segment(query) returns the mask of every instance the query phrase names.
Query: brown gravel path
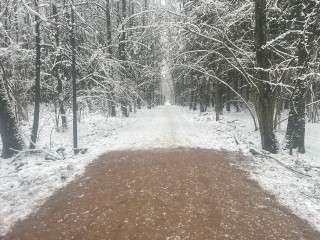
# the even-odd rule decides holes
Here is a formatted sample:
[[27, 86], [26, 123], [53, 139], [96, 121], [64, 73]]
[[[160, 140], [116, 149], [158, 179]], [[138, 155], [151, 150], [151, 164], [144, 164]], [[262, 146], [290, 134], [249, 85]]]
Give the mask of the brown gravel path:
[[98, 240], [102, 239], [119, 240], [133, 239], [146, 240], [203, 240], [226, 239], [245, 240], [255, 239], [259, 240], [268, 239], [272, 240], [285, 239], [291, 240], [300, 239], [320, 239], [320, 234], [309, 228], [307, 224], [278, 204], [273, 197], [266, 193], [254, 182], [248, 179], [247, 174], [230, 166], [230, 160], [223, 158], [218, 153], [207, 150], [182, 149], [162, 150], [123, 152], [114, 152], [107, 154], [88, 168], [86, 174], [53, 196], [40, 208], [38, 212], [16, 225], [5, 239], [27, 239], [34, 240], [69, 239]]

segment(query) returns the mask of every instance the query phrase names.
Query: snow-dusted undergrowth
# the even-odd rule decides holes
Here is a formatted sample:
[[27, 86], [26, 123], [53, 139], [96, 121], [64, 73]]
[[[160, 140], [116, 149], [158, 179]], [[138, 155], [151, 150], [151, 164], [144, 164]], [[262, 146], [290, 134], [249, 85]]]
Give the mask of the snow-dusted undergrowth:
[[[47, 115], [42, 117], [39, 146], [53, 152], [60, 148], [65, 148], [65, 160], [46, 160], [45, 154], [36, 154], [26, 155], [18, 159], [0, 159], [0, 235], [4, 235], [15, 222], [31, 213], [59, 188], [64, 187], [68, 183], [84, 172], [86, 166], [103, 153], [114, 150], [184, 147], [195, 147], [240, 152], [244, 155], [251, 155], [250, 148], [261, 152], [259, 132], [254, 131], [253, 124], [249, 114], [245, 112], [235, 113], [225, 113], [217, 123], [213, 112], [200, 114], [181, 107], [171, 106], [164, 106], [150, 110], [143, 110], [133, 115], [129, 118], [107, 118], [100, 114], [86, 114], [84, 120], [79, 126], [79, 146], [88, 149], [86, 153], [73, 156], [72, 151], [72, 132], [59, 133], [54, 130], [54, 119], [51, 112], [47, 111]], [[303, 155], [296, 155], [290, 156], [284, 151], [272, 156], [278, 160], [268, 157], [259, 156], [244, 158], [233, 157], [239, 166], [250, 172], [251, 177], [256, 180], [267, 190], [276, 196], [280, 202], [287, 206], [295, 213], [308, 221], [320, 231], [320, 141], [318, 137], [320, 133], [320, 124], [308, 124], [306, 141], [307, 147], [307, 153]], [[277, 134], [281, 143], [285, 131], [280, 129]], [[25, 124], [23, 128], [24, 132], [30, 133], [30, 124]]]

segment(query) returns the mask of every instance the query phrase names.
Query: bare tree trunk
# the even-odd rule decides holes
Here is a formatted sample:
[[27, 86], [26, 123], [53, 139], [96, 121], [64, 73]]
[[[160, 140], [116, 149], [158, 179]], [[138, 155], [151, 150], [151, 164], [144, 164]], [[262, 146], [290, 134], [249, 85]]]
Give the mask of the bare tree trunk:
[[59, 35], [58, 15], [57, 8], [55, 4], [53, 4], [52, 7], [53, 13], [55, 20], [56, 25], [55, 28], [55, 35], [56, 47], [57, 51], [59, 51], [57, 54], [55, 67], [52, 70], [53, 74], [55, 77], [57, 81], [58, 101], [59, 116], [60, 115], [61, 115], [62, 127], [62, 132], [66, 131], [67, 126], [67, 122], [66, 113], [64, 106], [63, 86], [63, 84], [61, 78], [59, 74], [59, 67], [61, 67], [61, 54], [59, 48], [60, 44]]
[[293, 148], [298, 148], [298, 153], [305, 153], [305, 120], [306, 116], [305, 112], [306, 104], [306, 91], [307, 83], [304, 75], [307, 73], [307, 63], [309, 54], [307, 50], [314, 48], [314, 42], [315, 36], [318, 30], [317, 21], [312, 19], [309, 15], [317, 6], [319, 11], [319, 6], [313, 1], [296, 0], [291, 2], [290, 8], [292, 12], [292, 18], [296, 20], [297, 24], [300, 28], [303, 35], [301, 34], [297, 48], [298, 56], [298, 65], [301, 69], [294, 81], [295, 85], [295, 88], [291, 96], [289, 115], [286, 135], [287, 145], [286, 147], [290, 149], [290, 154]]
[[141, 109], [141, 99], [142, 98], [138, 97], [137, 102], [137, 109]]
[[216, 82], [215, 85], [215, 109], [216, 117], [216, 121], [219, 121], [220, 120], [220, 116], [222, 107], [222, 101], [221, 86], [220, 82]]
[[112, 56], [112, 39], [111, 22], [110, 5], [110, 0], [106, 0], [106, 16], [107, 38], [107, 46], [108, 52], [110, 55], [111, 58]]
[[274, 100], [274, 98], [271, 87], [269, 83], [269, 74], [267, 70], [269, 67], [269, 51], [263, 47], [266, 43], [267, 38], [266, 13], [266, 0], [255, 0], [255, 33], [256, 55], [256, 66], [257, 68], [256, 75], [258, 90], [255, 94], [255, 106], [259, 121], [260, 132], [262, 148], [263, 149], [272, 153], [276, 153], [278, 149], [277, 139], [276, 139], [273, 128]]
[[206, 98], [205, 90], [206, 84], [205, 79], [202, 78], [204, 77], [200, 77], [198, 81], [199, 96], [200, 112], [205, 112], [206, 110], [205, 111], [206, 106], [205, 102]]
[[198, 110], [197, 109], [198, 96], [196, 90], [193, 90], [193, 101], [192, 110], [194, 111]]
[[[229, 87], [227, 87], [226, 92], [227, 90], [226, 95], [226, 111], [229, 112], [230, 112], [231, 108], [231, 91]], [[230, 83], [232, 81], [232, 77], [233, 75], [231, 71], [229, 71], [228, 74], [228, 82]]]
[[10, 102], [8, 98], [4, 84], [3, 79], [0, 79], [0, 134], [2, 141], [3, 146], [2, 148], [2, 152], [1, 156], [4, 158], [9, 158], [16, 153], [14, 150], [23, 150], [24, 144], [15, 119], [14, 114], [10, 105]]
[[147, 109], [151, 109], [152, 107], [152, 83], [149, 87], [148, 85], [147, 92]]
[[[37, 137], [39, 124], [40, 110], [40, 81], [41, 61], [41, 55], [40, 34], [40, 19], [38, 15], [35, 15], [35, 20], [36, 24], [35, 28], [36, 38], [36, 67], [35, 88], [35, 100], [34, 115], [32, 131], [31, 136], [30, 149], [35, 149], [35, 145], [37, 141]], [[34, 0], [36, 11], [39, 11], [38, 2], [38, 0]]]
[[79, 150], [78, 149], [78, 143], [77, 122], [77, 82], [76, 84], [77, 79], [76, 66], [76, 49], [75, 34], [74, 30], [75, 26], [75, 21], [74, 4], [74, 0], [72, 0], [71, 3], [71, 9], [70, 30], [70, 40], [72, 52], [72, 68], [71, 70], [72, 74], [73, 104], [73, 145], [74, 153], [77, 154]]
[[[298, 76], [296, 77], [295, 84], [295, 88], [293, 92], [291, 97], [289, 115], [286, 136], [287, 144], [286, 148], [292, 149], [297, 147], [299, 153], [305, 153], [305, 109], [306, 105], [305, 101], [306, 87], [305, 81]], [[301, 76], [305, 71], [305, 62], [307, 58], [307, 53], [304, 45], [301, 39], [298, 48], [298, 65], [302, 67]]]
[[192, 110], [194, 98], [193, 90], [191, 90], [190, 93], [189, 110]]
[[[112, 58], [113, 51], [112, 50], [112, 38], [111, 23], [110, 4], [110, 0], [106, 0], [106, 16], [107, 34], [107, 45], [108, 52], [110, 56], [108, 57]], [[116, 112], [115, 97], [114, 88], [112, 85], [110, 90], [111, 92], [111, 105], [110, 103], [111, 111], [111, 115], [112, 117], [116, 117]], [[110, 71], [111, 73], [112, 71], [112, 67]]]
[[[126, 9], [127, 9], [126, 4], [126, 0], [122, 0], [121, 2], [122, 4], [121, 23], [121, 29], [119, 47], [119, 52], [120, 60], [122, 60], [124, 65], [124, 61], [126, 60], [125, 46], [126, 36], [125, 27]], [[127, 101], [125, 98], [125, 96], [122, 96], [121, 101], [121, 110], [122, 114], [124, 117], [128, 117], [129, 116], [128, 113]], [[124, 77], [122, 78], [125, 78], [126, 74], [125, 70], [123, 73]]]
[[[233, 82], [235, 91], [239, 93], [239, 86], [238, 77], [239, 75], [237, 71], [235, 71], [233, 77]], [[234, 105], [236, 109], [236, 112], [240, 112], [239, 102], [238, 104], [237, 100], [235, 103], [234, 101]]]

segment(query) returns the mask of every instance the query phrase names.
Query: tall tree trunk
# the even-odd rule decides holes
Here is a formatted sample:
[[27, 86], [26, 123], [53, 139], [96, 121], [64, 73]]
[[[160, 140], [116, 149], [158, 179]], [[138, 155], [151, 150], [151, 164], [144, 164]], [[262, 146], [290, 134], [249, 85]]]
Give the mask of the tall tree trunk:
[[291, 16], [297, 23], [298, 28], [301, 32], [299, 42], [297, 47], [298, 59], [298, 65], [301, 69], [294, 81], [295, 85], [295, 88], [291, 96], [289, 115], [286, 135], [287, 145], [286, 147], [290, 149], [290, 154], [293, 148], [298, 148], [298, 153], [305, 153], [305, 124], [306, 92], [307, 83], [304, 75], [307, 73], [307, 65], [309, 53], [308, 54], [307, 48], [312, 49], [314, 48], [314, 39], [318, 32], [317, 22], [312, 16], [313, 10], [319, 11], [319, 5], [314, 1], [295, 0], [290, 2]]
[[220, 119], [220, 115], [222, 111], [221, 112], [222, 106], [222, 93], [221, 84], [220, 82], [216, 82], [215, 85], [215, 109], [216, 117], [216, 121], [219, 121]]
[[307, 53], [305, 47], [305, 43], [304, 45], [301, 38], [298, 48], [298, 66], [302, 67], [301, 73], [296, 77], [295, 82], [295, 88], [292, 94], [290, 104], [289, 116], [288, 120], [286, 136], [287, 144], [286, 148], [292, 149], [297, 147], [299, 153], [305, 153], [305, 109], [306, 105], [305, 101], [306, 87], [305, 81], [301, 77], [305, 72], [305, 64], [307, 57]]
[[190, 98], [189, 105], [189, 110], [192, 110], [194, 99], [193, 89], [192, 91], [191, 89], [190, 93], [190, 97], [189, 100]]
[[197, 99], [198, 101], [197, 96], [198, 98], [197, 93], [197, 85], [196, 78], [194, 77], [192, 77], [191, 90], [192, 88], [191, 93], [191, 109], [194, 111], [198, 110], [197, 109]]
[[141, 109], [141, 99], [139, 96], [137, 99], [137, 109]]
[[256, 76], [258, 89], [255, 93], [255, 106], [256, 112], [258, 116], [260, 129], [261, 143], [263, 149], [272, 153], [276, 153], [278, 149], [277, 139], [276, 139], [273, 128], [274, 100], [274, 98], [271, 87], [269, 83], [269, 74], [267, 70], [269, 67], [269, 54], [267, 49], [262, 47], [266, 44], [267, 37], [266, 14], [266, 0], [255, 0], [255, 27], [256, 61], [256, 67], [258, 68], [256, 71]]
[[64, 106], [63, 86], [62, 80], [59, 73], [59, 69], [61, 66], [61, 53], [59, 48], [60, 46], [59, 34], [58, 15], [57, 8], [55, 4], [53, 4], [52, 7], [53, 13], [55, 20], [56, 25], [55, 28], [55, 38], [57, 53], [56, 62], [55, 66], [52, 70], [53, 74], [55, 77], [57, 81], [58, 101], [59, 114], [61, 115], [62, 127], [62, 131], [64, 132], [67, 127], [67, 123], [66, 112]]
[[15, 119], [14, 114], [10, 105], [10, 102], [7, 95], [4, 82], [5, 75], [0, 81], [0, 133], [2, 141], [3, 146], [2, 147], [2, 152], [1, 156], [4, 158], [9, 158], [16, 153], [14, 150], [23, 150], [24, 144]]
[[[108, 53], [110, 58], [112, 58], [113, 51], [112, 50], [112, 38], [111, 23], [110, 4], [110, 0], [106, 0], [106, 16], [107, 34], [107, 47]], [[110, 103], [111, 109], [111, 115], [112, 117], [116, 117], [116, 111], [115, 98], [114, 87], [112, 86], [110, 87], [111, 95], [111, 105]], [[110, 73], [112, 73], [112, 67], [110, 70]]]
[[[226, 90], [226, 111], [229, 112], [230, 112], [231, 108], [231, 91], [229, 87], [227, 87]], [[231, 82], [232, 78], [233, 75], [231, 71], [229, 71], [228, 74], [228, 79], [229, 83]]]
[[[233, 82], [234, 88], [237, 93], [239, 93], [239, 75], [237, 71], [235, 71], [233, 77]], [[240, 112], [239, 102], [238, 104], [237, 100], [235, 103], [234, 101], [234, 105], [236, 109], [236, 112]]]
[[200, 112], [204, 112], [206, 111], [205, 108], [206, 107], [205, 104], [206, 97], [205, 92], [206, 83], [204, 77], [200, 77], [198, 81], [199, 94], [200, 111]]
[[196, 89], [195, 91], [194, 89], [192, 93], [193, 95], [193, 103], [192, 110], [195, 111], [197, 110], [198, 97]]
[[[4, 14], [4, 29], [6, 33], [9, 29], [8, 24], [9, 11], [9, 7], [8, 9], [9, 4], [7, 3], [5, 7]], [[9, 39], [8, 34], [4, 34], [4, 45], [5, 47], [9, 46]]]
[[107, 49], [111, 59], [112, 56], [112, 39], [111, 22], [110, 5], [110, 0], [106, 0], [106, 16], [107, 38]]
[[147, 89], [147, 109], [151, 109], [152, 107], [152, 84], [148, 86]]
[[[40, 110], [40, 80], [41, 60], [41, 55], [40, 34], [40, 19], [38, 15], [35, 15], [35, 20], [36, 24], [35, 28], [36, 40], [36, 67], [35, 88], [35, 100], [34, 115], [32, 131], [31, 136], [30, 149], [35, 149], [35, 145], [37, 141], [37, 137], [39, 124]], [[39, 11], [38, 2], [38, 0], [34, 0], [36, 11]]]
[[[121, 23], [121, 29], [119, 45], [119, 53], [120, 59], [125, 65], [124, 61], [126, 61], [125, 44], [126, 36], [125, 27], [126, 9], [127, 9], [126, 4], [126, 0], [122, 0], [121, 2], [122, 4]], [[124, 95], [123, 95], [121, 99], [121, 110], [122, 114], [124, 117], [128, 117], [128, 112], [127, 101]], [[123, 74], [123, 78], [126, 78], [126, 71], [124, 70]]]
[[77, 82], [76, 61], [76, 52], [75, 31], [75, 19], [74, 4], [74, 0], [72, 0], [71, 3], [71, 9], [70, 30], [70, 40], [72, 52], [72, 64], [71, 69], [72, 77], [73, 107], [73, 145], [74, 153], [77, 154], [79, 150], [78, 149], [78, 143], [77, 122], [77, 85], [76, 80]]

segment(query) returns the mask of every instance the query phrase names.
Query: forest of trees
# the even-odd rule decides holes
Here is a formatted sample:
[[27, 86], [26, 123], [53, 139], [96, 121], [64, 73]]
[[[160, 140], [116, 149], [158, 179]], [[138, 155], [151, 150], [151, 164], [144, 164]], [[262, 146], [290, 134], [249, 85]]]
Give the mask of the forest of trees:
[[196, 110], [199, 105], [201, 113], [211, 106], [215, 108], [217, 121], [225, 106], [226, 111], [230, 111], [230, 105], [234, 105], [236, 109], [240, 111], [239, 104], [247, 108], [252, 114], [255, 127], [260, 129], [262, 149], [276, 154], [280, 146], [274, 132], [278, 127], [284, 109], [288, 109], [289, 113], [285, 146], [291, 153], [296, 147], [299, 153], [305, 153], [305, 122], [319, 122], [319, 58], [320, 2], [315, 0], [294, 0], [290, 1], [282, 0], [234, 0], [232, 1], [196, 1], [184, 2], [181, 14], [178, 40], [171, 67], [175, 88], [176, 102], [181, 105], [189, 105], [190, 109]]
[[[56, 113], [56, 129], [63, 132], [69, 123], [65, 112], [75, 106], [74, 110], [86, 107], [91, 111], [103, 110], [108, 112], [111, 116], [122, 115], [127, 117], [131, 111], [139, 110], [144, 103], [150, 108], [163, 102], [160, 83], [161, 77], [162, 49], [160, 36], [161, 31], [157, 26], [161, 25], [163, 13], [154, 11], [158, 6], [154, 2], [129, 0], [114, 1], [104, 0], [77, 1], [25, 0], [0, 0], [1, 22], [1, 47], [0, 64], [1, 68], [0, 91], [0, 130], [3, 143], [2, 157], [10, 157], [16, 152], [11, 149], [20, 150], [24, 147], [23, 138], [19, 132], [19, 122], [29, 119], [29, 111], [34, 105], [33, 118], [33, 125], [30, 140], [30, 148], [34, 150], [36, 146], [41, 104], [50, 104]], [[73, 119], [74, 128], [77, 122], [75, 113]], [[115, 110], [120, 105], [121, 112]], [[77, 99], [73, 98], [77, 92]]]
[[3, 145], [2, 157], [7, 158], [27, 146], [19, 129], [19, 122], [32, 119], [33, 123], [29, 145], [31, 149], [36, 148], [41, 104], [49, 104], [55, 112], [56, 129], [63, 132], [70, 124], [65, 113], [69, 110], [74, 109], [73, 124], [75, 128], [77, 112], [86, 107], [91, 112], [103, 110], [111, 116], [129, 116], [130, 112], [135, 111], [144, 105], [150, 108], [165, 102], [162, 92], [162, 70], [164, 66], [169, 69], [172, 81], [172, 93], [175, 103], [202, 112], [213, 107], [218, 121], [222, 111], [229, 111], [233, 106], [238, 112], [245, 108], [252, 114], [254, 128], [260, 131], [262, 148], [275, 154], [280, 147], [274, 132], [282, 119], [281, 114], [285, 108], [289, 111], [285, 148], [289, 151], [296, 148], [301, 153], [305, 153], [305, 122], [319, 122], [320, 91], [319, 70], [320, 2], [315, 0], [215, 0], [201, 1], [173, 0], [169, 1], [139, 0], [0, 0], [1, 37], [0, 68], [0, 131]]

